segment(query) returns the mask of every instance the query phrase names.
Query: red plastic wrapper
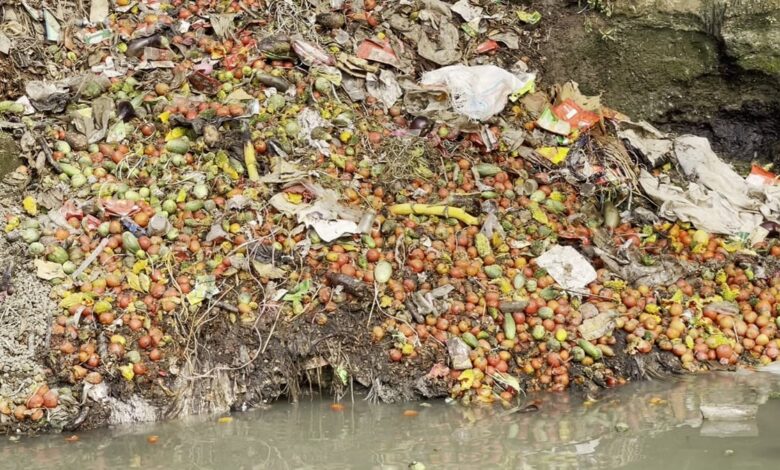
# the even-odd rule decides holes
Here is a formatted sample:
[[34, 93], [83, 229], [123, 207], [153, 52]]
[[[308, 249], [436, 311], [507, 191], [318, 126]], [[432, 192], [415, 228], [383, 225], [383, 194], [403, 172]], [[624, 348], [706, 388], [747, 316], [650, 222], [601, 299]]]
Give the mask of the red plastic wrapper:
[[757, 186], [770, 186], [779, 184], [780, 182], [777, 175], [757, 165], [752, 165], [751, 171], [746, 179], [746, 183]]
[[367, 60], [386, 64], [397, 67], [399, 63], [398, 58], [388, 41], [382, 42], [369, 39], [366, 39], [361, 43], [356, 52], [357, 57]]
[[553, 112], [558, 119], [568, 122], [573, 128], [584, 129], [588, 129], [600, 121], [600, 117], [598, 114], [585, 110], [571, 99], [568, 99], [553, 108]]
[[499, 45], [496, 41], [492, 40], [487, 40], [477, 46], [476, 51], [477, 53], [481, 54], [485, 53], [499, 49]]

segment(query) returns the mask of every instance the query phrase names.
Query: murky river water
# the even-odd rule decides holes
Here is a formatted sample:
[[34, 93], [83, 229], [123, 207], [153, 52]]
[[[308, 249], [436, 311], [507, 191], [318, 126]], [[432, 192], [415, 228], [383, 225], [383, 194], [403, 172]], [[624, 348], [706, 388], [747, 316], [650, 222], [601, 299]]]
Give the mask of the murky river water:
[[[213, 417], [158, 424], [141, 425], [80, 434], [78, 442], [67, 442], [63, 434], [0, 442], [0, 469], [113, 469], [117, 468], [180, 469], [406, 469], [411, 461], [423, 463], [426, 469], [461, 468], [544, 469], [621, 468], [729, 469], [776, 468], [780, 459], [780, 376], [763, 373], [726, 373], [629, 385], [586, 403], [561, 395], [543, 396], [537, 412], [508, 414], [498, 407], [467, 408], [436, 402], [427, 407], [416, 402], [404, 405], [372, 405], [356, 398], [354, 404], [347, 399], [343, 412], [331, 411], [330, 401], [316, 400], [293, 405], [278, 402], [266, 410], [233, 414], [230, 422]], [[720, 416], [739, 406], [749, 413], [757, 411], [756, 416], [737, 421], [702, 419], [702, 406]], [[419, 411], [416, 417], [403, 416], [405, 409]], [[149, 443], [149, 436], [157, 436], [157, 443]]]

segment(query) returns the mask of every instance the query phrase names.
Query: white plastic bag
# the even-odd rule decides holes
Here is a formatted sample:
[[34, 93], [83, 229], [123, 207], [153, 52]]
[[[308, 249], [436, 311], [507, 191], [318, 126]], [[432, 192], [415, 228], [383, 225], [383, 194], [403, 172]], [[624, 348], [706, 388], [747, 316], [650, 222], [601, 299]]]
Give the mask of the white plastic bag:
[[428, 87], [441, 87], [446, 88], [455, 111], [474, 120], [485, 120], [501, 112], [507, 104], [507, 99], [512, 93], [521, 89], [536, 78], [534, 73], [521, 73], [516, 75], [496, 66], [490, 65], [471, 66], [453, 65], [422, 74], [421, 85]]

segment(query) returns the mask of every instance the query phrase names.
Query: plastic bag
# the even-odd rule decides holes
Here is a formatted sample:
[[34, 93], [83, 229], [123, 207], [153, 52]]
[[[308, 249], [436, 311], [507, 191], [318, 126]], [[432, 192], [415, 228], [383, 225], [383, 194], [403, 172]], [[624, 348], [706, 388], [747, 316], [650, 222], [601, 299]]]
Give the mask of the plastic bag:
[[442, 87], [447, 89], [455, 111], [472, 119], [479, 120], [485, 120], [501, 112], [507, 104], [508, 97], [514, 92], [522, 89], [535, 79], [535, 73], [522, 73], [515, 75], [501, 68], [491, 65], [469, 66], [455, 65], [424, 73], [421, 80], [422, 85], [428, 87]]

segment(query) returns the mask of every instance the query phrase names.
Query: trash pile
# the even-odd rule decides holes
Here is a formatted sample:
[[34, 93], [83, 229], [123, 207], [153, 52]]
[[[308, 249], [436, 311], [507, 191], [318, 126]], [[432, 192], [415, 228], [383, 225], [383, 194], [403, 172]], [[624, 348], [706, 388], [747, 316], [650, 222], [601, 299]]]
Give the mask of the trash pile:
[[[780, 190], [773, 175], [758, 167], [745, 179], [719, 160], [702, 137], [665, 135], [648, 124], [634, 122], [568, 83], [542, 90], [532, 64], [518, 59], [522, 40], [543, 18], [521, 6], [482, 1], [332, 1], [94, 0], [87, 15], [73, 21], [47, 6], [16, 8], [16, 21], [44, 33], [61, 79], [29, 81], [18, 100], [0, 103], [1, 126], [15, 134], [27, 164], [6, 177], [22, 181], [13, 209], [4, 212], [5, 235], [29, 261], [38, 278], [49, 283], [59, 310], [51, 320], [48, 382], [0, 399], [0, 420], [42, 420], [59, 405], [58, 390], [65, 386], [83, 400], [98, 387], [170, 399], [193, 366], [203, 325], [219, 321], [263, 339], [240, 368], [259, 367], [269, 341], [279, 341], [298, 324], [322, 327], [357, 317], [364, 330], [348, 332], [399, 375], [444, 382], [451, 396], [464, 402], [514, 402], [522, 390], [561, 390], [591, 382], [608, 388], [628, 380], [624, 358], [658, 352], [685, 370], [774, 362], [780, 349], [778, 336]], [[361, 365], [352, 357], [353, 368], [331, 365], [345, 384]], [[6, 31], [0, 42], [20, 47]]]

